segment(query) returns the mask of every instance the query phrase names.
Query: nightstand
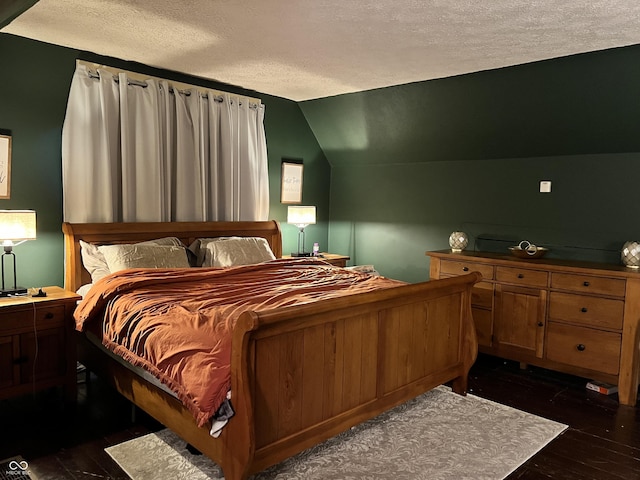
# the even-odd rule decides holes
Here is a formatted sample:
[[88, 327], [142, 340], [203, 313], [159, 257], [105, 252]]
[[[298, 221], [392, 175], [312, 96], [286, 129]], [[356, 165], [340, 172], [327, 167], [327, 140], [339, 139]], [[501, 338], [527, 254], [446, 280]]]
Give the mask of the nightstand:
[[[350, 258], [349, 256], [337, 254], [327, 253], [321, 252], [319, 257], [326, 261], [335, 266], [341, 267], [345, 267], [347, 262]], [[295, 258], [290, 255], [283, 255], [282, 258], [289, 258], [287, 259]]]
[[64, 386], [65, 399], [73, 403], [76, 401], [76, 346], [74, 338], [74, 325], [73, 312], [77, 302], [81, 297], [74, 293], [66, 291], [59, 287], [45, 287], [46, 297], [21, 296], [0, 298], [0, 399], [21, 395], [35, 391], [56, 386]]
[[337, 254], [327, 253], [321, 253], [319, 257], [335, 266], [341, 267], [345, 267], [347, 262], [350, 258], [349, 256]]

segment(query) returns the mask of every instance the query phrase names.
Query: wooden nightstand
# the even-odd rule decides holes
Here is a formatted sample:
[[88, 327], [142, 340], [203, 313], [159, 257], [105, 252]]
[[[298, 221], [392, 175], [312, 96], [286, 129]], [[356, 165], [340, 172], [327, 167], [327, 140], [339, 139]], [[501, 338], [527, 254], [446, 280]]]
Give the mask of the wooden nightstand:
[[21, 395], [42, 389], [57, 386], [64, 386], [66, 400], [76, 402], [76, 346], [74, 338], [74, 327], [73, 312], [77, 302], [81, 297], [72, 292], [66, 291], [59, 287], [44, 287], [47, 297], [37, 297], [25, 296], [0, 298], [0, 399]]
[[[340, 267], [345, 267], [347, 262], [350, 258], [349, 256], [337, 254], [327, 253], [321, 252], [319, 257], [333, 265]], [[290, 255], [283, 255], [282, 258], [289, 258], [287, 259], [295, 258]]]
[[345, 267], [347, 262], [350, 258], [349, 256], [337, 254], [327, 253], [321, 253], [319, 257], [335, 266], [341, 267]]

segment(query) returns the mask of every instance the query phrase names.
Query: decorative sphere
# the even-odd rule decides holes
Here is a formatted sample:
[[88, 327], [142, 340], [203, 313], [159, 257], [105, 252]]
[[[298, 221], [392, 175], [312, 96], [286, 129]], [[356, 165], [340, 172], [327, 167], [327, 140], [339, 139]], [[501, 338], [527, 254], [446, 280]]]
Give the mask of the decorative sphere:
[[455, 252], [459, 252], [463, 250], [467, 247], [468, 243], [468, 237], [466, 233], [462, 232], [452, 232], [449, 238], [449, 243], [451, 250]]
[[640, 242], [636, 241], [629, 241], [625, 242], [621, 251], [621, 259], [624, 264], [629, 268], [640, 268]]

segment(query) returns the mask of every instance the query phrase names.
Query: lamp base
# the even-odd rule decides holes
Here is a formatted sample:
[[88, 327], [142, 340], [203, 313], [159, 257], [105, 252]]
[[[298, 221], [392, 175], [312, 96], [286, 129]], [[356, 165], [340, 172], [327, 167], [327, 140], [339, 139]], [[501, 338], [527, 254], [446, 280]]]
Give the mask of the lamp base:
[[313, 255], [309, 252], [293, 252], [292, 254], [291, 252], [291, 257], [309, 257]]
[[0, 290], [0, 297], [5, 297], [17, 295], [23, 295], [27, 294], [27, 288], [21, 287], [17, 287], [10, 289]]

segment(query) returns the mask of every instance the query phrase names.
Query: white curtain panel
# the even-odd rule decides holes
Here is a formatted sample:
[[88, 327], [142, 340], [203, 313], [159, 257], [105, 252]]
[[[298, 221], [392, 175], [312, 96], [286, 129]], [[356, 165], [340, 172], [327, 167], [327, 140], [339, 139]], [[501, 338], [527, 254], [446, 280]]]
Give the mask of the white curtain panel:
[[62, 136], [64, 219], [69, 222], [204, 221], [268, 220], [269, 211], [268, 168], [266, 140], [264, 129], [264, 106], [250, 99], [229, 94], [193, 88], [187, 92], [171, 88], [170, 82], [152, 78], [146, 79], [144, 87], [124, 73], [118, 73], [118, 83], [109, 71], [98, 69], [99, 78], [90, 74], [86, 65], [78, 63], [72, 82]]

